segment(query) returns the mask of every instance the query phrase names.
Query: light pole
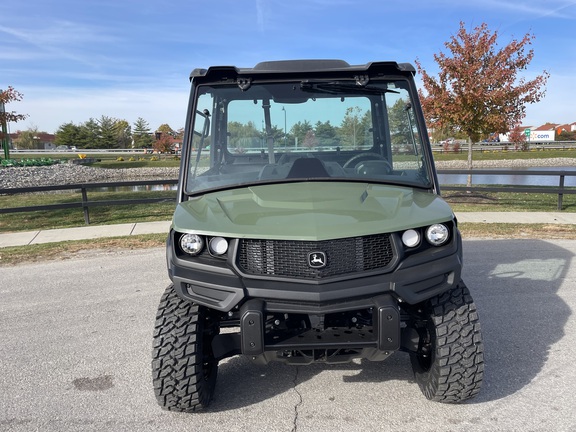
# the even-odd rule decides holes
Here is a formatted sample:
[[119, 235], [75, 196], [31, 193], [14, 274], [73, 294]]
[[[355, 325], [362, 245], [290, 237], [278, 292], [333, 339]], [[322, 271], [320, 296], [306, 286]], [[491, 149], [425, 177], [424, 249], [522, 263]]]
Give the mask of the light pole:
[[7, 128], [7, 124], [5, 116], [6, 116], [5, 111], [5, 106], [4, 102], [0, 102], [0, 146], [3, 150], [4, 154], [4, 158], [7, 160], [10, 159], [9, 148], [9, 140]]
[[283, 105], [282, 109], [284, 112], [284, 147], [286, 150], [287, 140], [287, 123], [286, 119], [287, 119], [286, 115], [286, 111], [284, 106]]

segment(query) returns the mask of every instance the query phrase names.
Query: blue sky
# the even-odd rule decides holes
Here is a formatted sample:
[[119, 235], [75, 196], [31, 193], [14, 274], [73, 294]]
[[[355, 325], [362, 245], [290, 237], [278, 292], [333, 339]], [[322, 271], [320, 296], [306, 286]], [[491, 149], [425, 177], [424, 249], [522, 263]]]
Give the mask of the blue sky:
[[25, 95], [23, 101], [9, 104], [6, 109], [30, 115], [25, 121], [9, 124], [12, 132], [33, 127], [52, 133], [66, 122], [81, 123], [103, 115], [126, 120], [132, 124], [140, 116], [154, 129], [165, 122], [176, 130], [184, 125], [189, 86], [188, 75], [193, 68], [214, 65], [254, 66], [258, 61], [303, 58], [339, 58], [355, 65], [384, 59], [412, 63], [418, 58], [427, 71], [435, 75], [437, 71], [432, 55], [445, 50], [444, 43], [458, 31], [460, 20], [471, 30], [485, 21], [491, 31], [498, 31], [501, 45], [520, 38], [529, 32], [536, 35], [532, 45], [536, 56], [523, 76], [530, 79], [546, 70], [550, 73], [546, 96], [541, 102], [528, 107], [524, 125], [539, 125], [547, 122], [576, 123], [576, 35], [576, 1], [554, 0], [445, 0], [435, 1], [365, 0], [212, 0], [208, 1], [186, 0], [142, 1], [128, 0], [28, 0], [4, 2], [0, 11], [0, 89], [10, 85]]

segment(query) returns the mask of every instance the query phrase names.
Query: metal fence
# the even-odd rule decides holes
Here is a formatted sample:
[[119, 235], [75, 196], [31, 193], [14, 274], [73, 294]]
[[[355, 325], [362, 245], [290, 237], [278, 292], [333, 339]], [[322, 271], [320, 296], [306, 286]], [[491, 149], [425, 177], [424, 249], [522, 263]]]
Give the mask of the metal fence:
[[[173, 201], [174, 198], [140, 198], [117, 200], [88, 200], [88, 190], [93, 189], [133, 186], [171, 185], [177, 184], [177, 180], [150, 180], [94, 183], [16, 188], [8, 188], [0, 189], [0, 195], [12, 195], [36, 192], [41, 192], [63, 190], [81, 190], [81, 201], [76, 202], [44, 205], [4, 208], [0, 208], [0, 214], [9, 213], [72, 208], [83, 208], [85, 224], [90, 224], [89, 208], [99, 206], [130, 205]], [[558, 186], [479, 185], [441, 185], [442, 191], [470, 191], [528, 193], [549, 193], [558, 195], [558, 210], [563, 210], [563, 195], [568, 194], [576, 194], [576, 187], [565, 187], [565, 177], [576, 176], [576, 171], [561, 171], [541, 170], [535, 171], [501, 170], [491, 170], [478, 169], [474, 170], [438, 170], [438, 174], [492, 175], [537, 176], [553, 176], [558, 177]]]

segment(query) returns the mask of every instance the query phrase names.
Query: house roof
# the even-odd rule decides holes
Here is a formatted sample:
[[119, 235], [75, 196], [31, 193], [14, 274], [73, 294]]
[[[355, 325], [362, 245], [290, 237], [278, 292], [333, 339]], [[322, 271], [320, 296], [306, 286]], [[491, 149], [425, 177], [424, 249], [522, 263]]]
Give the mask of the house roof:
[[552, 123], [546, 122], [548, 123], [531, 130], [538, 131], [551, 131], [556, 129], [559, 124]]

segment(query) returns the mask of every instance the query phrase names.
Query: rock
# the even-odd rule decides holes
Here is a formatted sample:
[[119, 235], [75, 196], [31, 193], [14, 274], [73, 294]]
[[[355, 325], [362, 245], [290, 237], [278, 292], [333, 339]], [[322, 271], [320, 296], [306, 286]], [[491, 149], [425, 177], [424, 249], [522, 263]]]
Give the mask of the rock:
[[[50, 166], [28, 167], [16, 167], [0, 168], [0, 188], [12, 188], [72, 184], [100, 182], [108, 182], [161, 179], [178, 179], [179, 168], [136, 168], [108, 169], [72, 164], [58, 164]], [[474, 169], [563, 166], [570, 167], [576, 166], [576, 158], [550, 158], [546, 159], [516, 159], [508, 160], [474, 161]], [[450, 161], [436, 161], [436, 169], [467, 169], [467, 161], [454, 160]]]
[[0, 188], [12, 188], [57, 185], [102, 182], [111, 182], [137, 180], [178, 179], [179, 168], [137, 168], [107, 169], [71, 164], [57, 164], [49, 166], [27, 167], [9, 167], [0, 169]]

